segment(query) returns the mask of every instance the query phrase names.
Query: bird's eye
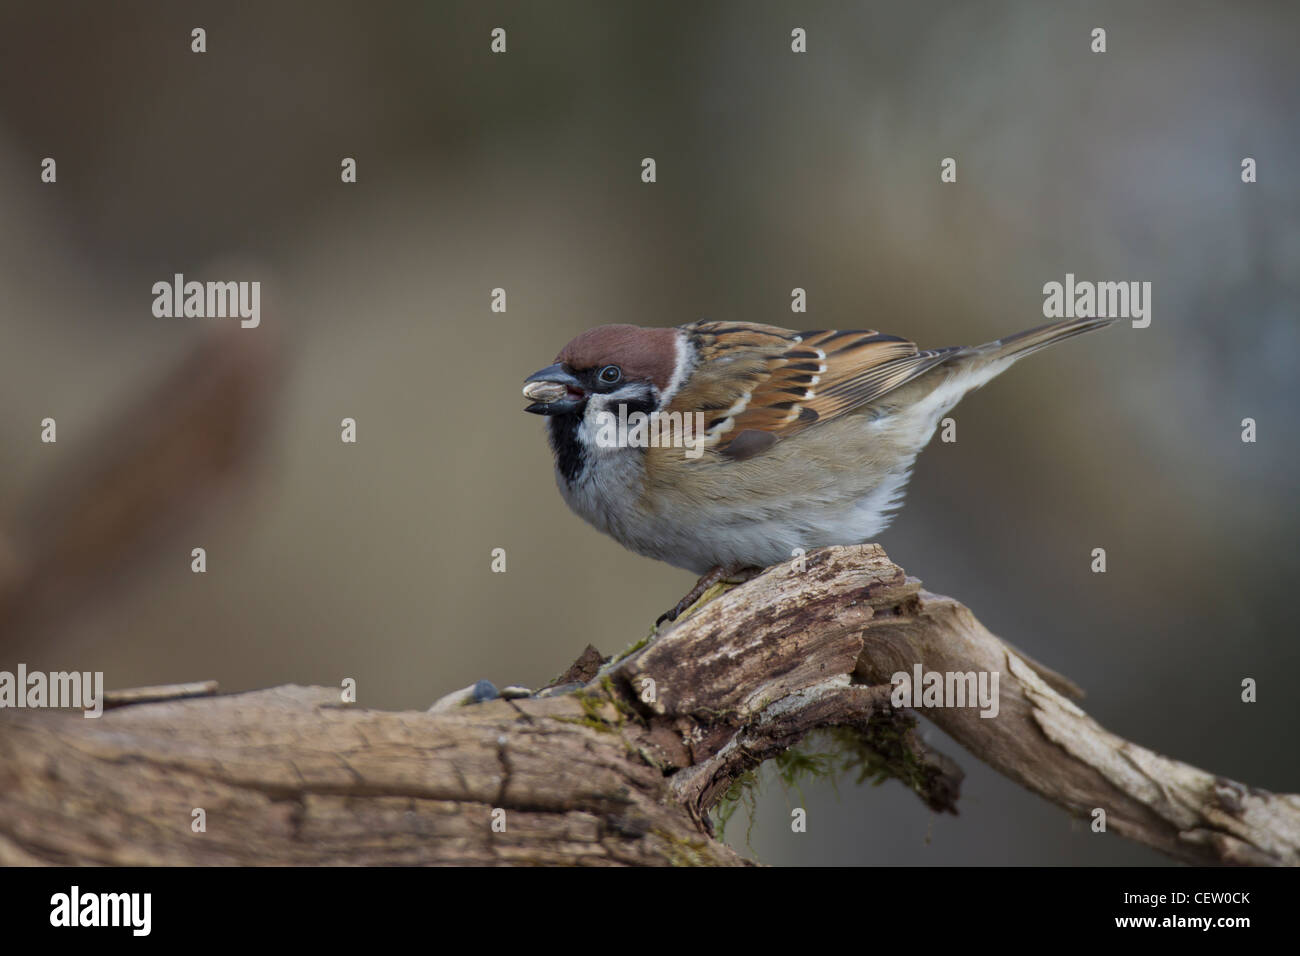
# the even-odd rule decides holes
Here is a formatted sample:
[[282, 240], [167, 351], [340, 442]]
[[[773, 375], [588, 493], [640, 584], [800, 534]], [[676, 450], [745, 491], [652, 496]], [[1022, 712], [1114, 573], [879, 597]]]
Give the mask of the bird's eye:
[[600, 369], [598, 376], [599, 381], [603, 384], [608, 385], [613, 385], [618, 383], [622, 378], [622, 370], [616, 365], [608, 365]]

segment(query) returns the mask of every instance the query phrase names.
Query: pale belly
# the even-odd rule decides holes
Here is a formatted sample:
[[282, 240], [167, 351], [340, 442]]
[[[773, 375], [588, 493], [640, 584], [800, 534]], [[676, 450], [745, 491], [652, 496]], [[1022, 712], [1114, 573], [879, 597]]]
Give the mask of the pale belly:
[[605, 456], [572, 486], [557, 475], [561, 493], [573, 511], [632, 551], [701, 574], [721, 565], [766, 567], [795, 559], [801, 554], [823, 546], [856, 544], [874, 540], [888, 525], [906, 487], [912, 458], [880, 460], [859, 452], [851, 445], [841, 449], [848, 463], [799, 460], [797, 446], [785, 449], [790, 461], [762, 465], [701, 460], [692, 466], [699, 474], [679, 477], [672, 489], [657, 488], [647, 496], [645, 478], [632, 450], [621, 450], [621, 457]]

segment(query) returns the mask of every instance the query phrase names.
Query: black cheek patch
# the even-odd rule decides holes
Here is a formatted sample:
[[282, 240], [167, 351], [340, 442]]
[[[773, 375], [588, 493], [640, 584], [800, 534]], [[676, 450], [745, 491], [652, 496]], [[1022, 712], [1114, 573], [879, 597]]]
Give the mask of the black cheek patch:
[[557, 468], [566, 481], [572, 483], [582, 472], [585, 465], [586, 453], [578, 438], [578, 431], [581, 420], [579, 414], [570, 413], [553, 417], [549, 420], [550, 442], [556, 458]]
[[620, 406], [626, 408], [626, 414], [629, 416], [636, 412], [641, 412], [642, 414], [649, 415], [656, 409], [656, 402], [650, 398], [644, 399], [631, 399], [619, 402], [612, 406], [612, 409], [616, 415]]

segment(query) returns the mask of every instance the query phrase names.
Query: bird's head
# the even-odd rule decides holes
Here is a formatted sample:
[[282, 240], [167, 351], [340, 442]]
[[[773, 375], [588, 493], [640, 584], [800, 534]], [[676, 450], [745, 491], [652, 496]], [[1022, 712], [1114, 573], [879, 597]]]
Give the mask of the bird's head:
[[681, 362], [682, 349], [676, 329], [644, 328], [628, 325], [606, 325], [583, 332], [564, 347], [553, 364], [534, 373], [525, 380], [523, 395], [531, 401], [525, 411], [548, 416], [574, 415], [584, 418], [588, 412], [615, 411], [621, 405], [647, 413], [659, 408], [675, 384]]

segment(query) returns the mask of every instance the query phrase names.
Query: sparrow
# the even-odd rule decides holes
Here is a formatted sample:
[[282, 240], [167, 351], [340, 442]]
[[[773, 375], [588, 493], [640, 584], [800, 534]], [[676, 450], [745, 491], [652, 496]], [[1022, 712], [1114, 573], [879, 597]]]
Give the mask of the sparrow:
[[[702, 575], [694, 588], [659, 621], [673, 620], [718, 580], [738, 580], [818, 547], [870, 542], [887, 527], [900, 504], [915, 461], [946, 413], [963, 397], [1036, 350], [1112, 323], [1109, 318], [1081, 318], [1043, 325], [983, 345], [922, 350], [904, 338], [871, 330], [801, 331], [744, 322], [701, 321], [669, 329], [605, 324], [570, 340], [553, 363], [525, 379], [526, 411], [546, 417], [558, 488], [572, 511], [634, 552]], [[664, 422], [701, 422], [704, 431], [679, 443], [611, 440], [610, 421], [630, 421], [636, 411]]]

